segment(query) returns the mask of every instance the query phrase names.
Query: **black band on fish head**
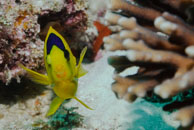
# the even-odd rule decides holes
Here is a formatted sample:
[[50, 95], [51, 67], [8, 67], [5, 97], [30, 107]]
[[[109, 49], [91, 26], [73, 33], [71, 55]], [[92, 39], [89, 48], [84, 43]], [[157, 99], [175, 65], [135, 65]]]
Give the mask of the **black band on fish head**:
[[66, 50], [64, 45], [61, 39], [53, 33], [51, 33], [48, 38], [47, 42], [46, 46], [47, 44], [46, 49], [47, 47], [47, 55], [49, 55], [53, 46], [55, 45], [56, 46], [64, 52], [64, 56], [68, 61], [70, 59], [69, 54], [70, 53]]

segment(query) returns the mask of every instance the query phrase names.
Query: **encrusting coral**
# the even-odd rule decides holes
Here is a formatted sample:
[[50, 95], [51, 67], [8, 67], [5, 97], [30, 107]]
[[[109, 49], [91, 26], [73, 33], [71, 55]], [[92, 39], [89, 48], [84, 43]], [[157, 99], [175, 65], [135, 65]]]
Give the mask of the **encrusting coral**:
[[[194, 78], [194, 30], [193, 25], [192, 10], [194, 3], [190, 0], [185, 1], [183, 0], [172, 1], [162, 0], [157, 1], [151, 0], [142, 1], [136, 0], [111, 0], [110, 5], [110, 10], [107, 11], [105, 18], [108, 22], [113, 34], [104, 38], [105, 45], [105, 49], [113, 51], [117, 50], [126, 51], [126, 53], [122, 55], [109, 57], [108, 62], [114, 67], [116, 72], [114, 77], [115, 81], [112, 86], [112, 89], [118, 98], [123, 98], [129, 101], [133, 101], [138, 97], [153, 97], [155, 93], [164, 99], [168, 99], [181, 93], [186, 93], [192, 89], [194, 85], [193, 76]], [[190, 126], [194, 126], [193, 122], [194, 116], [194, 106], [191, 101], [189, 106], [180, 108], [177, 112], [173, 113], [173, 117], [181, 122], [182, 127]], [[138, 66], [139, 68], [136, 74], [123, 77], [118, 74], [133, 66]]]
[[18, 75], [23, 75], [23, 71], [17, 65], [18, 62], [22, 63], [26, 66], [32, 69], [39, 68], [43, 66], [43, 51], [44, 39], [49, 27], [49, 26], [53, 26], [56, 30], [63, 34], [72, 48], [77, 51], [81, 51], [82, 48], [87, 45], [89, 49], [92, 49], [93, 40], [95, 39], [96, 35], [95, 36], [96, 30], [92, 29], [92, 24], [89, 25], [88, 16], [86, 9], [87, 7], [87, 1], [84, 2], [79, 0], [41, 0], [35, 1], [31, 0], [27, 1], [23, 0], [1, 0], [0, 3], [0, 80], [8, 84], [12, 78], [20, 79]]

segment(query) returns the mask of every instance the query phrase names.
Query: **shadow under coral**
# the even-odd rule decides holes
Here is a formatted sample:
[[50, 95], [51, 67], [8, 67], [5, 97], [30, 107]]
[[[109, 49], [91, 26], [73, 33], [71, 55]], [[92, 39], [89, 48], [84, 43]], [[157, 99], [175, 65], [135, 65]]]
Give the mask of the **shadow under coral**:
[[6, 86], [3, 82], [0, 82], [0, 104], [12, 105], [18, 102], [19, 101], [23, 102], [29, 99], [36, 97], [38, 95], [44, 94], [44, 90], [49, 89], [42, 85], [36, 84], [28, 79], [26, 78], [22, 78], [20, 83], [18, 83], [14, 78], [10, 83], [10, 84]]
[[173, 98], [164, 99], [160, 98], [157, 94], [156, 96], [153, 92], [148, 92], [149, 97], [145, 97], [145, 101], [146, 100], [153, 103], [160, 104], [163, 106], [163, 110], [166, 111], [173, 112], [171, 111], [176, 111], [176, 110], [186, 106], [188, 106], [192, 104], [194, 100], [194, 89], [192, 89], [179, 93], [178, 95], [171, 97]]

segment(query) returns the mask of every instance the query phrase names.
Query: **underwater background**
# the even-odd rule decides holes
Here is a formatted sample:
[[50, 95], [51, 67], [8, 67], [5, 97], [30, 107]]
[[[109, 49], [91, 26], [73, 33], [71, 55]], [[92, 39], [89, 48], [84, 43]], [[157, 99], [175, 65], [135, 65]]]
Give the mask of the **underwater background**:
[[[194, 84], [194, 21], [193, 17], [194, 7], [194, 0], [179, 0], [175, 1], [161, 0], [88, 0], [0, 0], [0, 130], [109, 130], [190, 130], [194, 129], [194, 92], [193, 88]], [[56, 32], [53, 33], [61, 40], [50, 40], [48, 31], [51, 26]], [[60, 104], [55, 97], [63, 100]], [[48, 111], [55, 111], [48, 116]], [[53, 62], [51, 58], [60, 60]], [[86, 55], [83, 51], [87, 47]], [[84, 56], [83, 63], [79, 64]], [[65, 87], [61, 84], [67, 84]], [[57, 64], [55, 72], [55, 64]]]

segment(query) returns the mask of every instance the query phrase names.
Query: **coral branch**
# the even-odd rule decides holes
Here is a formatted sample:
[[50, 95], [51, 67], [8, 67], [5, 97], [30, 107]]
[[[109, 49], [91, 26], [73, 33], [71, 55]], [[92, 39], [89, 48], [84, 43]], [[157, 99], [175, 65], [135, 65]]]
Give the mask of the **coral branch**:
[[114, 78], [116, 81], [114, 84], [113, 82], [112, 89], [115, 93], [118, 98], [122, 98], [126, 99], [126, 100], [131, 102], [135, 100], [136, 98], [137, 97], [133, 94], [127, 93], [128, 89], [129, 86], [137, 82], [135, 80], [131, 80], [126, 78], [123, 78], [119, 76], [115, 76]]
[[178, 111], [174, 113], [173, 112], [173, 117], [177, 120], [181, 121], [181, 125], [183, 126], [187, 126], [191, 125], [192, 122], [194, 117], [194, 106], [191, 106], [183, 108]]
[[154, 22], [155, 26], [160, 30], [161, 30], [166, 33], [172, 36], [170, 37], [175, 39], [176, 38], [186, 45], [193, 45], [194, 43], [194, 36], [193, 38], [194, 32], [189, 29], [186, 26], [185, 28], [186, 24], [184, 26], [183, 24], [181, 25], [174, 23], [171, 22], [166, 20], [165, 18], [161, 16], [162, 17], [157, 17]]
[[163, 49], [167, 49], [171, 50], [180, 51], [182, 50], [182, 48], [169, 42], [165, 37], [157, 35], [157, 34], [147, 29], [142, 27], [136, 23], [136, 19], [132, 17], [130, 18], [122, 17], [119, 15], [118, 15], [111, 13], [107, 13], [105, 18], [111, 23], [117, 24], [116, 23], [126, 29], [131, 30], [130, 33], [128, 30], [128, 32], [130, 35], [125, 31], [125, 33], [123, 34], [123, 32], [120, 33], [121, 37], [124, 35], [123, 39], [124, 38], [128, 38], [126, 36], [129, 35], [128, 39], [129, 38], [137, 39], [141, 39], [143, 40], [149, 45], [153, 47], [157, 47], [159, 46]]
[[149, 20], [153, 21], [155, 18], [161, 15], [160, 12], [152, 9], [140, 7], [133, 4], [124, 0], [111, 0], [111, 9], [113, 10], [117, 10], [121, 9], [125, 11], [129, 11], [132, 14], [146, 19]]
[[189, 46], [185, 49], [185, 53], [190, 57], [194, 58], [194, 46]]
[[134, 85], [133, 85], [128, 88], [128, 93], [131, 93], [137, 95], [139, 97], [145, 97], [147, 92], [148, 91], [153, 89], [156, 84], [157, 84], [159, 83], [155, 80], [148, 80], [148, 81], [137, 83]]
[[194, 69], [184, 74], [174, 78], [173, 79], [164, 81], [162, 84], [156, 86], [154, 90], [156, 94], [160, 95], [163, 98], [168, 98], [173, 96], [179, 93], [179, 92], [187, 90], [193, 87], [194, 83], [194, 80], [190, 77], [194, 77]]
[[164, 12], [162, 15], [165, 19], [172, 22], [173, 23], [175, 23], [182, 26], [187, 27], [187, 29], [191, 29], [191, 27], [187, 24], [179, 17], [175, 15], [173, 15], [167, 12]]

